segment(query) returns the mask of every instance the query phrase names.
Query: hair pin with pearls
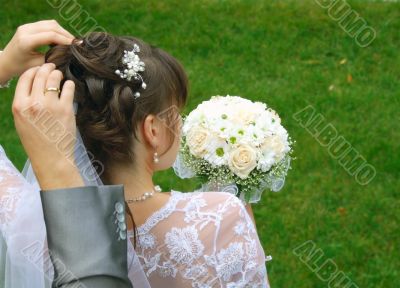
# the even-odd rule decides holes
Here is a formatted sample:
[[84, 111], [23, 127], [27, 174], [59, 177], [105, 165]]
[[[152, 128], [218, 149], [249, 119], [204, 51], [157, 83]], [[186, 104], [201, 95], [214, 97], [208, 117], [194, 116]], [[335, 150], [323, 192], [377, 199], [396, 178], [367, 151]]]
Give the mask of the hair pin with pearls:
[[[140, 80], [142, 81], [142, 85], [141, 85], [144, 90], [147, 86], [139, 72], [145, 71], [145, 62], [141, 61], [139, 57], [136, 53], [140, 53], [140, 47], [136, 44], [134, 44], [134, 48], [130, 51], [124, 50], [124, 55], [122, 59], [122, 62], [126, 67], [123, 71], [117, 70], [114, 72], [121, 77], [119, 78], [125, 79], [130, 82], [133, 77], [136, 80]], [[134, 94], [135, 98], [135, 99], [139, 97], [140, 97], [140, 93], [138, 91]]]

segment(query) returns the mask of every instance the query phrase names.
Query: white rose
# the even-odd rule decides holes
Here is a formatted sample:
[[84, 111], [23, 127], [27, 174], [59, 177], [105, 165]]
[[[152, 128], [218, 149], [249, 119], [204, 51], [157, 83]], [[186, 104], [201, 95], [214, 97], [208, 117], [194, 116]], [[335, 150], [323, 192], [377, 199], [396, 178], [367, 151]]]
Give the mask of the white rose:
[[265, 153], [269, 153], [273, 152], [274, 154], [275, 161], [278, 162], [283, 158], [288, 149], [287, 148], [283, 140], [277, 135], [273, 135], [271, 136], [266, 138], [262, 144], [261, 146], [261, 150]]
[[200, 126], [196, 126], [191, 129], [188, 133], [186, 137], [187, 144], [189, 147], [190, 151], [193, 155], [197, 157], [201, 157], [205, 154], [207, 145], [208, 145], [210, 139], [210, 135], [208, 130]]
[[253, 111], [242, 108], [241, 109], [240, 107], [235, 116], [235, 120], [238, 119], [237, 123], [241, 123], [245, 125], [249, 125], [251, 122], [255, 122], [254, 113]]
[[256, 152], [251, 146], [243, 144], [232, 150], [229, 156], [228, 165], [232, 172], [234, 173], [242, 179], [245, 179], [249, 174], [257, 165], [256, 156]]

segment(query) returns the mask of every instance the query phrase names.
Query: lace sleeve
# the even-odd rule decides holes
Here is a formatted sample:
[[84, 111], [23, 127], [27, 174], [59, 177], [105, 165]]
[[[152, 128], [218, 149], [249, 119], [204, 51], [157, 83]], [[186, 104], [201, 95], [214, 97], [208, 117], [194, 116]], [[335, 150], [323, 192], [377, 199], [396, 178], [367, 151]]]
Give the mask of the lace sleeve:
[[53, 277], [53, 272], [47, 248], [46, 233], [40, 197], [39, 190], [26, 182], [24, 178], [7, 157], [0, 145], [0, 230], [4, 241], [1, 241], [0, 246], [1, 255], [0, 260], [0, 273], [4, 276], [0, 281], [0, 287], [7, 287], [11, 288], [24, 287], [36, 287], [40, 288], [49, 286]]
[[266, 258], [255, 227], [253, 222], [245, 207], [237, 197], [227, 193], [222, 194], [207, 200], [209, 205], [213, 206], [217, 198], [221, 197], [216, 209], [216, 214], [220, 216], [220, 223], [217, 222], [213, 248], [210, 254], [205, 256], [206, 262], [209, 266], [216, 267], [217, 276], [221, 286], [225, 287], [269, 287], [265, 262]]
[[27, 188], [24, 180], [22, 176], [6, 156], [4, 151], [0, 145], [0, 228], [6, 239], [7, 237], [7, 228], [9, 228], [11, 223], [15, 218], [15, 213], [17, 205], [21, 198], [23, 190]]

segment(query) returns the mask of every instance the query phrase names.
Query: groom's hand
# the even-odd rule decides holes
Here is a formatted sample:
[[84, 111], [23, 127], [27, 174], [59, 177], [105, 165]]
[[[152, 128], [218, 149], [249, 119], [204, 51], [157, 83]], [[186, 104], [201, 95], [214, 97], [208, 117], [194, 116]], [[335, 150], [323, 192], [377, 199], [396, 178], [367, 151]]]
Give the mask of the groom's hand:
[[13, 77], [21, 75], [25, 71], [30, 68], [44, 64], [44, 55], [36, 50], [42, 46], [53, 44], [59, 44], [68, 45], [72, 43], [74, 36], [62, 27], [54, 20], [46, 20], [20, 26], [13, 37], [0, 55], [0, 83], [4, 83]]
[[42, 190], [83, 186], [83, 182], [79, 172], [74, 162], [74, 152], [76, 129], [76, 125], [73, 107], [73, 102], [75, 86], [72, 81], [66, 81], [60, 94], [56, 89], [61, 89], [60, 85], [63, 75], [51, 62], [38, 67], [31, 68], [21, 75], [17, 85], [13, 105], [13, 113], [16, 128], [26, 152], [30, 159], [37, 178]]

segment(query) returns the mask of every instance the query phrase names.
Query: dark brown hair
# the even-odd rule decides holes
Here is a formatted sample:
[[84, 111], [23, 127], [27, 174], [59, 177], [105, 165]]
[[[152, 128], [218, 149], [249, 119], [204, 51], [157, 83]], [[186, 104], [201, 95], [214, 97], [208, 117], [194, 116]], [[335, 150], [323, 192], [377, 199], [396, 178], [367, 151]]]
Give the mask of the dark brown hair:
[[[105, 33], [93, 32], [80, 39], [75, 39], [72, 45], [59, 45], [52, 48], [46, 53], [46, 62], [55, 63], [57, 67], [64, 75], [64, 81], [71, 80], [76, 83], [75, 100], [78, 104], [77, 123], [87, 150], [107, 168], [107, 164], [113, 161], [126, 162], [133, 162], [135, 156], [132, 149], [133, 137], [137, 139], [136, 126], [150, 114], [158, 115], [163, 114], [166, 118], [166, 123], [173, 124], [178, 116], [180, 111], [186, 104], [188, 92], [188, 81], [187, 76], [181, 64], [173, 57], [161, 49], [148, 44], [140, 39], [126, 36], [115, 36]], [[118, 69], [123, 70], [122, 58], [125, 50], [129, 51], [133, 49], [135, 43], [141, 48], [138, 55], [145, 64], [145, 71], [139, 73], [147, 85], [146, 89], [141, 88], [142, 81], [133, 79], [129, 81], [122, 79], [114, 71]], [[171, 146], [173, 143], [175, 135], [174, 130], [175, 126], [170, 124]], [[134, 94], [140, 91], [140, 97], [135, 99]], [[174, 106], [178, 109], [170, 109]]]

